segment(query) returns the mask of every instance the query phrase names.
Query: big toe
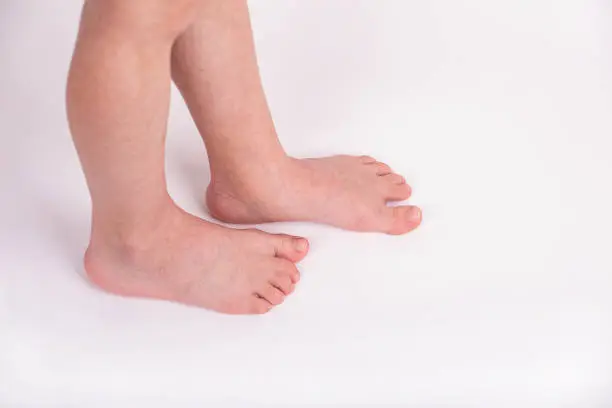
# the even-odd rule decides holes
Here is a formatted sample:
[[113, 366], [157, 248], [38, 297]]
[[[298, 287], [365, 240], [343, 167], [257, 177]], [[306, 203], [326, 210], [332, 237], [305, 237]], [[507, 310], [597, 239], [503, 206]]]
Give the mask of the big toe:
[[287, 259], [292, 262], [299, 262], [307, 255], [309, 248], [309, 244], [308, 240], [304, 238], [282, 234], [279, 234], [274, 236], [273, 244], [276, 257]]
[[399, 235], [407, 233], [415, 229], [420, 225], [422, 218], [422, 212], [417, 206], [399, 206], [395, 207], [386, 207], [383, 223], [384, 225], [383, 230], [387, 233], [393, 235]]

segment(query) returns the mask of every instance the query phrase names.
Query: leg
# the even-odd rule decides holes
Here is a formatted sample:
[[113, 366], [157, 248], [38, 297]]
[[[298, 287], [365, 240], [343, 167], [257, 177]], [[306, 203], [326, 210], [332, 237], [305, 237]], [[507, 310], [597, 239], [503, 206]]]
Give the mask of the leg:
[[257, 231], [236, 231], [207, 223], [180, 210], [167, 194], [164, 170], [164, 144], [170, 92], [170, 60], [172, 46], [176, 38], [193, 20], [199, 2], [192, 0], [88, 0], [84, 6], [81, 26], [68, 82], [67, 107], [71, 130], [84, 170], [92, 198], [92, 237], [85, 258], [85, 267], [92, 281], [108, 291], [121, 295], [158, 298], [191, 304], [229, 313], [262, 313], [282, 301], [285, 295], [291, 292], [299, 276], [294, 264], [306, 254], [307, 241], [298, 238], [270, 235]]
[[417, 227], [421, 219], [420, 209], [410, 206], [388, 207], [387, 202], [407, 199], [411, 192], [403, 177], [392, 172], [388, 166], [368, 157], [337, 156], [323, 159], [296, 160], [287, 156], [279, 143], [265, 98], [258, 72], [246, 0], [207, 0], [196, 21], [178, 40], [173, 49], [173, 78], [181, 90], [206, 144], [210, 159], [212, 180], [207, 193], [207, 203], [212, 215], [219, 219], [235, 223], [252, 223], [297, 220], [322, 222], [348, 229], [362, 231], [380, 231], [392, 234], [403, 234]]

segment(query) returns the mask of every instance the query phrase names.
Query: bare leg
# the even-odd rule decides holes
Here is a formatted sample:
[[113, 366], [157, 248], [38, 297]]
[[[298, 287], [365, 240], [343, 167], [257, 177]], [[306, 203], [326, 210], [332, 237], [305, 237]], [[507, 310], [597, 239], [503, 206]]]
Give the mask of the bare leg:
[[412, 192], [403, 177], [392, 172], [388, 166], [369, 157], [338, 156], [321, 159], [296, 160], [287, 156], [279, 143], [260, 81], [246, 0], [207, 0], [203, 6], [198, 18], [178, 40], [173, 49], [173, 78], [181, 90], [206, 144], [210, 159], [212, 179], [207, 195], [207, 202], [212, 215], [219, 219], [235, 223], [299, 220], [328, 223], [342, 228], [361, 231], [380, 231], [392, 234], [406, 233], [420, 225], [421, 211], [413, 206], [388, 207], [387, 202], [407, 199]]
[[84, 6], [81, 27], [71, 68], [67, 94], [69, 122], [91, 193], [93, 213], [91, 242], [85, 257], [85, 267], [92, 281], [108, 291], [122, 295], [158, 298], [191, 304], [229, 313], [262, 313], [283, 301], [285, 295], [291, 292], [299, 276], [294, 263], [306, 255], [307, 241], [295, 237], [270, 235], [257, 231], [235, 231], [211, 224], [185, 213], [174, 204], [167, 193], [164, 172], [164, 143], [169, 102], [171, 49], [176, 38], [192, 22], [200, 2], [192, 0], [88, 0]]

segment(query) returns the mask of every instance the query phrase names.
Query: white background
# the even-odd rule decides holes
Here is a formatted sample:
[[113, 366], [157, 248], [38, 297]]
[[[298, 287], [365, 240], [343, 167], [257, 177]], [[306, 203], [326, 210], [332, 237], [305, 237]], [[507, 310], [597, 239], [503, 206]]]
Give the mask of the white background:
[[[612, 407], [612, 160], [612, 5], [606, 0], [426, 0], [254, 0], [252, 9], [263, 76], [281, 137], [290, 153], [300, 156], [346, 153], [373, 154], [407, 176], [415, 191], [413, 202], [423, 207], [425, 220], [420, 230], [404, 237], [349, 233], [322, 226], [303, 224], [268, 225], [262, 228], [310, 237], [313, 252], [301, 265], [303, 279], [296, 294], [274, 313], [261, 317], [230, 317], [162, 302], [124, 299], [102, 293], [84, 280], [80, 259], [88, 238], [89, 200], [64, 117], [63, 92], [80, 6], [78, 1], [0, 0], [0, 407], [189, 406], [201, 404], [394, 403], [409, 407], [577, 407]], [[205, 152], [180, 98], [175, 93], [168, 144], [168, 172], [172, 195], [188, 210], [206, 217], [199, 203], [208, 177]]]

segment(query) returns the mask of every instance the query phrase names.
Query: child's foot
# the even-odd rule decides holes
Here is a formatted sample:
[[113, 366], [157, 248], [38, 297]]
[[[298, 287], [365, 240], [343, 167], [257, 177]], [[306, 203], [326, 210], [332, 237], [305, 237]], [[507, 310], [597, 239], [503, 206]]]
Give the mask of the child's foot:
[[386, 202], [407, 200], [412, 192], [402, 176], [396, 174], [386, 165], [368, 156], [335, 156], [326, 158], [297, 160], [290, 158], [239, 168], [212, 168], [213, 177], [207, 192], [207, 204], [212, 215], [216, 218], [226, 222], [252, 224], [279, 221], [311, 221], [324, 223], [350, 230], [383, 232], [390, 234], [404, 234], [416, 228], [421, 223], [421, 211], [415, 206], [388, 207]]
[[85, 258], [85, 267], [91, 280], [106, 291], [125, 296], [157, 298], [198, 306], [225, 313], [236, 314], [260, 314], [283, 302], [284, 298], [291, 293], [299, 279], [299, 273], [294, 263], [302, 259], [307, 253], [308, 243], [305, 239], [283, 235], [273, 235], [254, 230], [233, 230], [212, 224], [173, 208], [157, 219], [157, 223], [144, 231], [123, 233], [119, 230], [101, 233], [94, 224], [94, 234]]

